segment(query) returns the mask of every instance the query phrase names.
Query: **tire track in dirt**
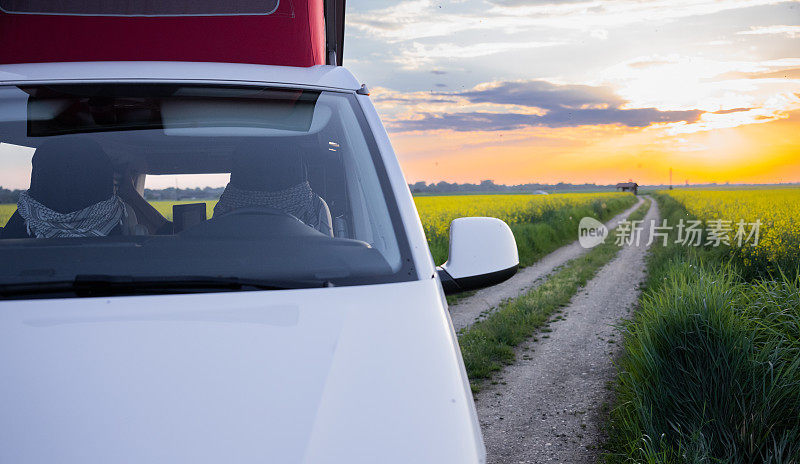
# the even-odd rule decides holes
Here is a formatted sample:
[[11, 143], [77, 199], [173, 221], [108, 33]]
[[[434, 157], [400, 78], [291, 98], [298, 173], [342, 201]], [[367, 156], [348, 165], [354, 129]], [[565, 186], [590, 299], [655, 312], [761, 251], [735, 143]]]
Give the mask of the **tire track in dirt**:
[[496, 378], [497, 384], [487, 384], [476, 396], [476, 405], [486, 445], [489, 463], [596, 463], [602, 451], [597, 447], [604, 441], [603, 427], [607, 408], [613, 400], [606, 384], [614, 379], [615, 371], [613, 360], [620, 350], [618, 324], [630, 315], [638, 300], [641, 284], [646, 274], [646, 253], [651, 221], [660, 217], [654, 200], [644, 220], [641, 246], [626, 246], [576, 295], [564, 310], [564, 319], [552, 322], [549, 333], [539, 335], [540, 341], [530, 340], [518, 347], [516, 363], [505, 368]]
[[[484, 315], [497, 308], [503, 301], [515, 298], [537, 286], [549, 275], [569, 261], [588, 252], [577, 241], [555, 250], [532, 265], [521, 270], [512, 278], [500, 284], [480, 290], [473, 295], [464, 298], [450, 307], [450, 314], [455, 330], [458, 331], [470, 325]], [[632, 207], [605, 223], [609, 230], [613, 229], [639, 207], [645, 200], [640, 200]]]

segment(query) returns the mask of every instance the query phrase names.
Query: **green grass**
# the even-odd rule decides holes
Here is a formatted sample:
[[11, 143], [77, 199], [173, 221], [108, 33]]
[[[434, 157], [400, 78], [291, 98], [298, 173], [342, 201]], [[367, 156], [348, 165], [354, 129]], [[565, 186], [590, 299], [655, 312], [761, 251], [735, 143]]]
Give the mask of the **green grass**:
[[472, 296], [476, 294], [477, 290], [470, 290], [462, 292], [448, 295], [446, 295], [446, 298], [448, 305], [452, 305], [456, 304], [461, 300]]
[[[509, 225], [514, 235], [517, 245], [521, 267], [530, 266], [544, 256], [561, 247], [576, 240], [576, 233], [580, 220], [584, 217], [592, 217], [603, 222], [610, 219], [636, 203], [637, 199], [632, 195], [625, 195], [618, 198], [605, 198], [596, 200], [585, 206], [546, 210], [541, 215], [534, 218], [529, 222]], [[435, 234], [427, 233], [428, 243], [435, 262], [441, 264], [446, 261], [449, 250], [448, 234]]]
[[[689, 248], [674, 245], [666, 247], [655, 247], [648, 265], [650, 273], [636, 316], [625, 328], [624, 353], [619, 362], [619, 375], [614, 387], [617, 397], [611, 416], [607, 461], [613, 463], [800, 463], [800, 280], [793, 278], [746, 280], [730, 255], [718, 249]], [[671, 222], [688, 215], [680, 204], [668, 197], [657, 195], [662, 213]]]
[[[591, 279], [599, 269], [611, 260], [619, 250], [612, 234], [606, 243], [596, 247], [584, 255], [569, 262], [541, 285], [522, 296], [504, 304], [496, 311], [462, 331], [459, 335], [459, 342], [465, 365], [473, 390], [478, 392], [482, 382], [490, 378], [505, 365], [513, 363], [516, 358], [514, 348], [532, 336], [561, 308], [566, 306], [579, 289]], [[638, 220], [644, 217], [651, 203], [649, 199], [630, 216], [630, 220]]]

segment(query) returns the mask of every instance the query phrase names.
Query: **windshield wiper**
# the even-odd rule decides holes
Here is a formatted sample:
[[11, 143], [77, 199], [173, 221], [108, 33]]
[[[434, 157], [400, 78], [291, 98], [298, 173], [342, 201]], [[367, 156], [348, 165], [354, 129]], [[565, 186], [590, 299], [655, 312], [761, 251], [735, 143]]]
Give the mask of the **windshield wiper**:
[[74, 280], [58, 281], [47, 281], [7, 284], [0, 285], [0, 298], [17, 298], [22, 296], [59, 294], [66, 293], [81, 297], [125, 295], [194, 293], [228, 291], [276, 290], [329, 287], [334, 285], [330, 282], [319, 280], [293, 280], [283, 281], [207, 276], [184, 276], [142, 277], [110, 275], [77, 275]]

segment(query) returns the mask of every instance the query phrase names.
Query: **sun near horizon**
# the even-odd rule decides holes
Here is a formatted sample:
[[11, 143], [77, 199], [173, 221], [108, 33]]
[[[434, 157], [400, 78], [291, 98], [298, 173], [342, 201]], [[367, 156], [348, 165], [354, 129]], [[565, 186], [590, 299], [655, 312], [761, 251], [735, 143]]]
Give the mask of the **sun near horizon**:
[[487, 178], [503, 184], [571, 182], [609, 184], [631, 179], [643, 184], [668, 184], [670, 168], [674, 184], [730, 183], [761, 184], [800, 182], [800, 3], [752, 0], [649, 2], [579, 0], [567, 2], [501, 0], [442, 3], [421, 0], [409, 2], [352, 2], [345, 62], [373, 91], [372, 96], [386, 124], [408, 182], [478, 182]]

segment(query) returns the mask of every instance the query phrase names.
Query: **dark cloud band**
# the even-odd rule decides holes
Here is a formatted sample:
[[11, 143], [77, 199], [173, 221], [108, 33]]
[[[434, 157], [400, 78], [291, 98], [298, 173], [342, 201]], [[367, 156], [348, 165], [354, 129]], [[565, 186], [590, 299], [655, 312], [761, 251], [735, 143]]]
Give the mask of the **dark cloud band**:
[[446, 129], [457, 131], [504, 131], [536, 126], [552, 127], [556, 128], [589, 125], [618, 124], [630, 127], [645, 127], [656, 123], [677, 122], [684, 121], [688, 123], [696, 122], [703, 112], [699, 110], [675, 111], [661, 111], [651, 108], [625, 110], [615, 109], [605, 109], [552, 112], [542, 116], [513, 113], [451, 113], [440, 115], [424, 113], [422, 119], [395, 121], [389, 124], [390, 128], [399, 131], [412, 131]]
[[504, 82], [494, 85], [461, 92], [437, 92], [438, 97], [463, 98], [472, 103], [487, 103], [501, 105], [514, 105], [542, 109], [545, 114], [523, 114], [518, 112], [498, 113], [473, 112], [436, 114], [422, 113], [421, 118], [393, 121], [389, 126], [396, 131], [408, 131], [446, 129], [458, 131], [487, 131], [510, 130], [533, 126], [558, 127], [616, 124], [632, 127], [644, 127], [657, 123], [680, 122], [692, 123], [697, 121], [704, 112], [700, 110], [664, 111], [653, 108], [639, 108], [625, 109], [621, 108], [626, 102], [607, 87], [579, 85], [561, 85], [539, 80], [520, 82]]

